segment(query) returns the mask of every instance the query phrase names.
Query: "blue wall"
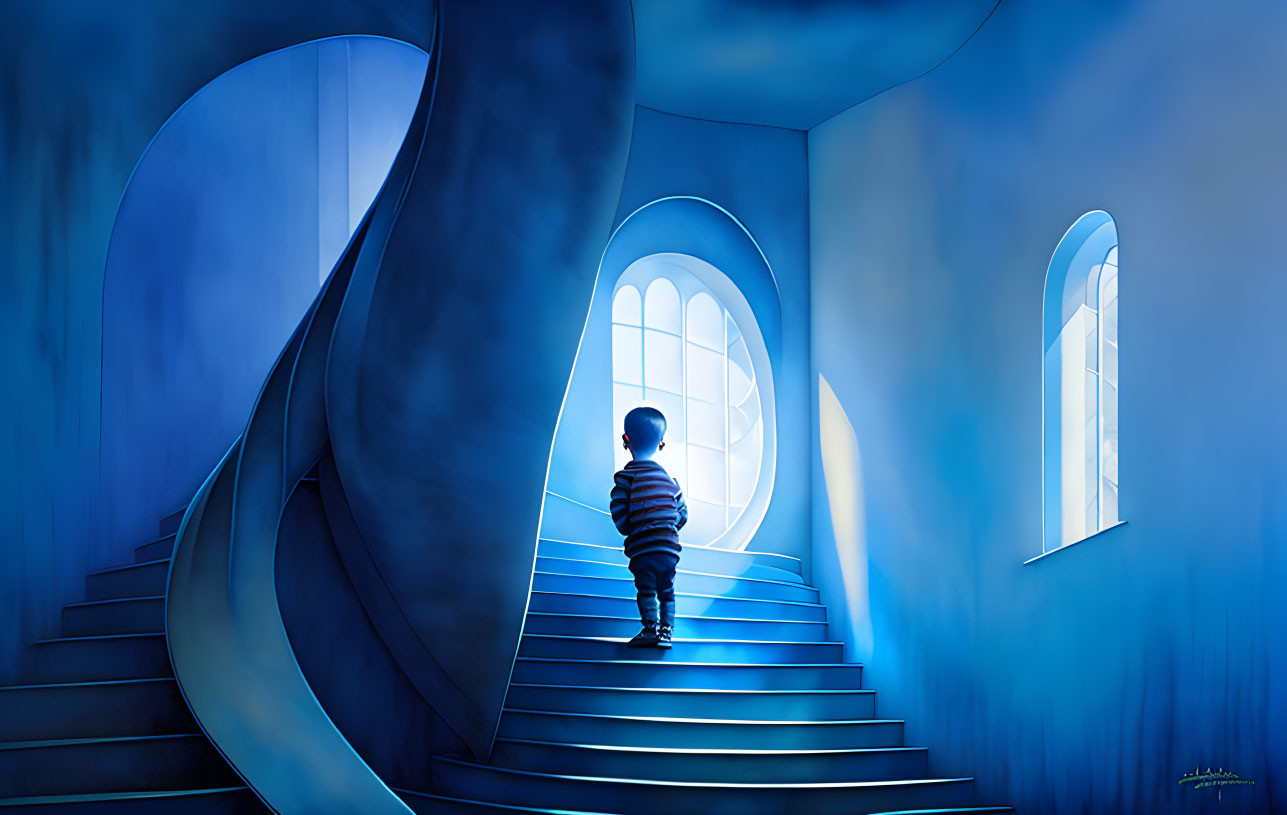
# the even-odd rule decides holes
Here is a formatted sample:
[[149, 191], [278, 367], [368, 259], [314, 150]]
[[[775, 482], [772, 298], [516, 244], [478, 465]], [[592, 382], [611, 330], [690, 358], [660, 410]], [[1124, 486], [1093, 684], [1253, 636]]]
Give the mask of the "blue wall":
[[112, 234], [103, 286], [102, 390], [98, 560], [126, 561], [129, 548], [155, 534], [156, 519], [184, 507], [243, 428], [267, 372], [383, 182], [406, 131], [423, 83], [428, 56], [413, 46], [383, 38], [343, 36], [272, 52], [222, 74], [186, 102], [157, 134], [129, 181]]
[[248, 0], [142, 0], [124, 5], [113, 0], [91, 0], [75, 4], [5, 2], [0, 33], [0, 220], [0, 338], [6, 351], [0, 358], [0, 424], [9, 436], [0, 450], [0, 681], [12, 676], [22, 642], [56, 632], [60, 603], [82, 599], [84, 571], [105, 558], [96, 548], [93, 512], [98, 484], [102, 286], [109, 235], [130, 172], [166, 119], [200, 87], [226, 70], [268, 51], [330, 35], [371, 32], [426, 46], [433, 5], [417, 0], [325, 3]]
[[[796, 130], [718, 123], [664, 114], [645, 108], [637, 108], [630, 155], [615, 226], [640, 207], [667, 196], [694, 196], [715, 203], [741, 221], [757, 242], [773, 272], [780, 295], [782, 363], [773, 372], [777, 404], [778, 441], [776, 487], [764, 520], [749, 548], [806, 557], [809, 537], [809, 462], [808, 453], [809, 391], [807, 167], [805, 133]], [[598, 507], [606, 506], [607, 485], [589, 499], [572, 496]], [[609, 434], [602, 440], [609, 469], [616, 435]], [[605, 389], [606, 415], [611, 416], [610, 391]], [[600, 280], [597, 285], [611, 287], [615, 280]]]
[[[849, 110], [809, 132], [814, 360], [852, 422], [861, 460], [872, 634], [864, 680], [879, 691], [879, 715], [908, 719], [908, 744], [929, 744], [935, 772], [979, 775], [981, 799], [1010, 801], [1025, 813], [1218, 811], [1215, 792], [1176, 784], [1194, 766], [1223, 767], [1257, 783], [1223, 790], [1224, 811], [1262, 812], [1287, 806], [1282, 585], [1287, 576], [1283, 405], [1287, 398], [1282, 309], [1287, 300], [1279, 222], [1287, 206], [1287, 154], [1282, 148], [1287, 87], [1281, 44], [1287, 34], [1287, 10], [1279, 3], [1005, 2], [966, 48], [926, 77]], [[1042, 551], [1041, 420], [1042, 296], [1045, 268], [1062, 234], [1081, 214], [1103, 208], [1116, 219], [1121, 239], [1121, 526], [1023, 566]], [[828, 524], [818, 523], [816, 548], [834, 548]], [[818, 476], [814, 496], [823, 513], [828, 497]]]

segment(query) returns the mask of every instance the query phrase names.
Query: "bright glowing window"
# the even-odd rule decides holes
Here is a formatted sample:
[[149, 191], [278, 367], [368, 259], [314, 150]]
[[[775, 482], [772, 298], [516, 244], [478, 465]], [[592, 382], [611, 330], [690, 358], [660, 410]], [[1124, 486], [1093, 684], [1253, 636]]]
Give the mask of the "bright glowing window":
[[1098, 210], [1082, 217], [1069, 231], [1054, 252], [1046, 282], [1044, 375], [1045, 552], [1090, 536], [1119, 522], [1118, 409], [1118, 250], [1116, 225], [1108, 214]]
[[[682, 486], [689, 509], [689, 522], [683, 533], [685, 544], [708, 545], [730, 529], [750, 504], [759, 478], [764, 449], [764, 441], [759, 389], [746, 340], [728, 309], [696, 275], [677, 263], [660, 262], [632, 269], [628, 282], [620, 281], [612, 302], [613, 413], [618, 436], [626, 412], [639, 405], [655, 406], [667, 416], [666, 448], [657, 458]], [[629, 459], [629, 453], [618, 446], [618, 467]]]

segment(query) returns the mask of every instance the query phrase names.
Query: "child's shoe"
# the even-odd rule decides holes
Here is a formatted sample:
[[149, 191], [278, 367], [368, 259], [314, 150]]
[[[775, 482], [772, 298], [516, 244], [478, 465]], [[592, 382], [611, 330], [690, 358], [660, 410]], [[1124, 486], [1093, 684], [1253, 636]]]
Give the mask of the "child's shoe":
[[653, 623], [645, 622], [640, 632], [633, 637], [626, 645], [631, 648], [653, 647], [659, 645], [661, 635], [659, 627], [654, 620]]
[[637, 602], [641, 617], [642, 625], [641, 631], [626, 644], [631, 648], [652, 647], [657, 645], [660, 637], [659, 624], [659, 616], [660, 606], [657, 596], [638, 596]]
[[672, 636], [675, 612], [675, 603], [674, 600], [661, 603], [656, 647], [667, 649], [672, 648]]

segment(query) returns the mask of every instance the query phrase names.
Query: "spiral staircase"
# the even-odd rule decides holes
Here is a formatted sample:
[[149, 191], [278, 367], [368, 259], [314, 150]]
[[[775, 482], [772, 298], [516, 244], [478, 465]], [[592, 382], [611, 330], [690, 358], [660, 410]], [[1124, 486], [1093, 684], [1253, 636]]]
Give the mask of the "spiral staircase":
[[[618, 813], [1005, 813], [1010, 808], [975, 806], [972, 778], [936, 777], [926, 748], [904, 745], [902, 721], [877, 717], [876, 692], [862, 687], [862, 666], [842, 662], [842, 644], [827, 640], [826, 609], [800, 575], [800, 561], [783, 555], [688, 548], [680, 564], [676, 645], [670, 652], [626, 649], [623, 642], [637, 630], [631, 578], [620, 549], [584, 543], [541, 540], [526, 621], [490, 763], [440, 756], [432, 766], [432, 791], [397, 790], [415, 813], [547, 812]], [[0, 689], [0, 811], [17, 813], [258, 813], [266, 810], [202, 733], [189, 712], [171, 671], [164, 633], [164, 595], [176, 520], [168, 520], [166, 534], [135, 549], [135, 563], [88, 574], [85, 601], [64, 607], [61, 637], [34, 643], [23, 685]]]

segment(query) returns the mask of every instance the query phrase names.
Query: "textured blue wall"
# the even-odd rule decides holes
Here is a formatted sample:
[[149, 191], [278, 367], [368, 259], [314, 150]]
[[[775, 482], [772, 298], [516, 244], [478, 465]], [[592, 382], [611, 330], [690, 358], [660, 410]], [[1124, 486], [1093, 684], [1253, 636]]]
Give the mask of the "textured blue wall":
[[[1277, 100], [1287, 94], [1287, 11], [1280, 3], [1006, 2], [966, 48], [928, 76], [857, 107], [810, 131], [814, 358], [853, 424], [861, 454], [873, 641], [865, 680], [880, 691], [880, 715], [908, 718], [907, 743], [928, 744], [937, 773], [978, 773], [983, 798], [1010, 801], [1026, 813], [1261, 811], [1285, 807], [1283, 584], [1287, 576], [1283, 410], [1287, 392], [1282, 311], [1287, 299], [1279, 223], [1287, 205], [1286, 118]], [[1121, 237], [1121, 509], [1128, 524], [1024, 566], [1041, 546], [1041, 360], [1043, 276], [1060, 235], [1083, 213], [1101, 207], [1116, 219]], [[1195, 766], [1231, 769], [1256, 785], [1224, 789], [1222, 811], [1213, 792], [1176, 784]], [[827, 525], [818, 524], [817, 548], [832, 547]], [[815, 498], [823, 512], [828, 497], [815, 477]]]
[[165, 120], [200, 87], [223, 72], [267, 51], [334, 34], [375, 33], [426, 46], [433, 6], [420, 0], [263, 3], [259, 0], [142, 0], [126, 4], [108, 0], [67, 3], [0, 3], [0, 187], [0, 342], [0, 424], [8, 435], [0, 450], [0, 679], [11, 676], [21, 644], [39, 634], [55, 633], [59, 604], [83, 598], [83, 572], [112, 558], [96, 548], [93, 513], [98, 484], [99, 402], [103, 273], [110, 231], [131, 170]]
[[132, 175], [113, 230], [104, 279], [99, 537], [101, 554], [118, 561], [155, 530], [156, 519], [184, 507], [243, 428], [268, 369], [318, 291], [320, 268], [328, 274], [385, 178], [410, 121], [424, 80], [428, 56], [413, 46], [384, 38], [345, 37], [304, 44], [267, 54], [222, 74], [185, 103], [158, 133]]
[[743, 223], [759, 245], [773, 271], [780, 292], [782, 364], [773, 373], [778, 413], [778, 453], [775, 491], [764, 520], [750, 548], [807, 558], [809, 535], [809, 369], [808, 200], [806, 138], [804, 132], [786, 129], [718, 123], [637, 109], [629, 162], [616, 221], [617, 225], [638, 208], [656, 199], [676, 195], [696, 196], [720, 205]]

